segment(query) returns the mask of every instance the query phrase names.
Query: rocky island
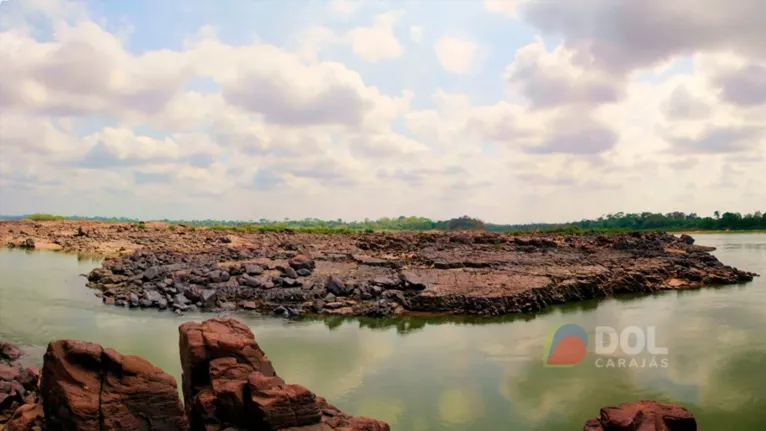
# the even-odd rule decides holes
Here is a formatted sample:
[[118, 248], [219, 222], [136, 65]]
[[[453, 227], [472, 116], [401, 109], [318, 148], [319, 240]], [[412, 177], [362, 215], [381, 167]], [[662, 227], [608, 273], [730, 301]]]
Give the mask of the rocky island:
[[188, 310], [250, 310], [287, 316], [307, 314], [382, 316], [410, 313], [436, 313], [491, 316], [540, 310], [550, 305], [627, 293], [647, 293], [670, 289], [685, 289], [750, 281], [757, 275], [725, 265], [688, 235], [676, 236], [667, 233], [573, 234], [511, 234], [480, 232], [311, 234], [290, 231], [249, 233], [203, 229], [159, 223], [127, 224], [69, 221], [41, 222], [19, 221], [0, 223], [0, 237], [10, 245], [105, 255], [102, 266], [87, 274], [88, 283], [106, 304], [136, 308], [154, 308], [182, 313]]

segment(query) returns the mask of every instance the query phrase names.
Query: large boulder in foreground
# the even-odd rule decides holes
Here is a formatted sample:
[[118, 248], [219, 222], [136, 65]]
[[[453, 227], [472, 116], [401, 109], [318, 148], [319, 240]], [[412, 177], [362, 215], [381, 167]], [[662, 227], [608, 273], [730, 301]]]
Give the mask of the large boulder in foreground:
[[112, 349], [106, 349], [99, 345], [82, 341], [58, 340], [50, 343], [45, 356], [40, 390], [43, 403], [46, 431], [77, 430], [188, 430], [187, 423], [174, 378], [140, 357], [129, 355], [123, 355]]
[[600, 417], [592, 419], [586, 422], [583, 431], [632, 431], [636, 430], [645, 431], [697, 431], [697, 424], [695, 418], [688, 410], [680, 406], [652, 401], [640, 401], [621, 404], [617, 407], [605, 407], [601, 409]]
[[191, 430], [218, 431], [231, 427], [241, 430], [269, 431], [391, 431], [386, 423], [369, 418], [353, 417], [342, 412], [304, 387], [296, 384], [288, 384], [277, 375], [271, 363], [259, 346], [249, 328], [237, 320], [214, 318], [201, 323], [187, 322], [179, 326], [180, 340], [180, 350], [183, 373], [183, 389], [186, 408]]

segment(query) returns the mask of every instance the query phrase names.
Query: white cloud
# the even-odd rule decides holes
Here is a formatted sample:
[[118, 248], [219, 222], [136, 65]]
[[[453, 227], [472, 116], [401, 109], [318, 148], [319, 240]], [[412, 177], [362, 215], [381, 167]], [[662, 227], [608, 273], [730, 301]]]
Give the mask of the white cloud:
[[389, 11], [375, 17], [375, 23], [370, 27], [357, 27], [352, 29], [346, 34], [346, 38], [350, 43], [354, 53], [364, 60], [373, 63], [398, 57], [403, 53], [403, 48], [394, 34], [394, 28], [397, 21], [403, 16], [404, 11]]
[[464, 74], [469, 72], [474, 64], [476, 57], [478, 46], [472, 42], [449, 36], [444, 36], [437, 41], [434, 48], [437, 58], [444, 69], [448, 72], [454, 74]]
[[[84, 3], [39, 0], [2, 3], [0, 32], [0, 212], [122, 213], [144, 217], [297, 217], [358, 218], [406, 214], [446, 217], [467, 211], [493, 221], [567, 220], [617, 211], [672, 210], [681, 208], [703, 214], [728, 204], [727, 210], [751, 211], [752, 202], [766, 202], [766, 185], [760, 173], [766, 170], [765, 55], [757, 19], [762, 2], [747, 0], [723, 9], [717, 3], [675, 2], [671, 7], [654, 0], [608, 6], [608, 1], [575, 6], [542, 2], [422, 3], [422, 11], [385, 11], [386, 3], [336, 2], [329, 4], [331, 14], [287, 14], [276, 35], [266, 27], [256, 36], [251, 29], [229, 28], [218, 36], [214, 30], [228, 24], [212, 21], [178, 43], [159, 29], [149, 48], [133, 49], [123, 30], [135, 28], [134, 39], [146, 23], [114, 16], [91, 18]], [[485, 20], [468, 27], [445, 18], [473, 6]], [[441, 37], [434, 45], [435, 56], [421, 55], [425, 29]], [[677, 15], [690, 17], [680, 25], [697, 36], [687, 36], [664, 24]], [[513, 17], [500, 32], [485, 10]], [[510, 51], [507, 35], [519, 36], [522, 46]], [[401, 38], [410, 37], [412, 50], [405, 53]], [[267, 202], [254, 214], [252, 202]], [[561, 205], [577, 196], [578, 206]], [[486, 62], [490, 49], [498, 62]], [[536, 26], [537, 40], [525, 25]], [[689, 184], [706, 192], [690, 193]], [[236, 29], [248, 37], [236, 39]]]
[[507, 15], [512, 18], [517, 18], [517, 0], [484, 0], [484, 6], [487, 11], [495, 13], [502, 13]]

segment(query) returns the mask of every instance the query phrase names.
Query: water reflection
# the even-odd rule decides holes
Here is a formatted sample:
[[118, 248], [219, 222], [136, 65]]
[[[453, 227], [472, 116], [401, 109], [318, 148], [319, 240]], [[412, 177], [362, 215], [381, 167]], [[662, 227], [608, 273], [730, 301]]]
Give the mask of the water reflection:
[[[332, 317], [316, 317], [293, 321], [239, 315], [250, 326], [282, 377], [312, 388], [346, 411], [387, 419], [395, 430], [479, 430], [517, 429], [576, 430], [602, 406], [636, 399], [649, 398], [684, 404], [698, 416], [704, 429], [756, 429], [766, 421], [766, 373], [761, 365], [766, 363], [766, 339], [761, 339], [766, 322], [766, 279], [744, 285], [658, 293], [650, 296], [632, 295], [549, 308], [539, 313], [498, 318], [413, 316], [384, 319]], [[0, 252], [0, 339], [10, 338], [40, 352], [51, 338], [78, 338], [97, 342], [127, 353], [140, 354], [180, 378], [177, 354], [177, 326], [185, 320], [200, 320], [211, 315], [176, 316], [170, 313], [131, 310], [103, 306], [77, 274], [86, 272], [98, 262], [42, 253], [13, 252]], [[545, 337], [553, 327], [572, 322], [590, 330], [598, 325], [624, 326], [657, 326], [657, 344], [669, 347], [668, 368], [596, 368], [594, 355], [590, 352], [582, 363], [572, 368], [550, 369], [542, 366]], [[718, 247], [717, 256], [728, 264], [766, 274], [765, 235], [722, 235], [697, 238], [699, 243]]]

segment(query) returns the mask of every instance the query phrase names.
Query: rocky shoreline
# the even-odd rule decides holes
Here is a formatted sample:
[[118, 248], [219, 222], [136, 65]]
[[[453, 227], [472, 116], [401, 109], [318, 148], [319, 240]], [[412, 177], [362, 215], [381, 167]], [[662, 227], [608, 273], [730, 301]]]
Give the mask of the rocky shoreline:
[[176, 379], [140, 357], [120, 353], [93, 343], [71, 340], [57, 340], [50, 343], [45, 354], [42, 373], [18, 365], [19, 350], [14, 346], [2, 343], [0, 354], [0, 430], [17, 431], [123, 430], [128, 431], [154, 430], [231, 431], [242, 430], [267, 431], [391, 431], [387, 423], [373, 419], [348, 415], [301, 385], [287, 383], [277, 375], [273, 366], [259, 346], [249, 328], [236, 320], [214, 318], [201, 323], [187, 322], [179, 327], [180, 356], [183, 372], [182, 388], [184, 403], [180, 400]]
[[109, 249], [102, 266], [87, 274], [89, 284], [106, 304], [135, 308], [153, 308], [181, 313], [189, 311], [246, 310], [288, 316], [315, 314], [350, 316], [385, 316], [419, 313], [490, 316], [537, 311], [552, 305], [625, 293], [641, 293], [745, 282], [758, 275], [724, 265], [704, 247], [695, 245], [692, 236], [661, 233], [637, 233], [611, 235], [585, 234], [574, 235], [548, 234], [509, 235], [497, 233], [368, 233], [325, 235], [288, 232], [248, 233], [166, 226], [160, 223], [139, 226], [88, 222], [0, 222], [0, 236], [13, 243], [60, 244], [63, 250], [87, 252]]

